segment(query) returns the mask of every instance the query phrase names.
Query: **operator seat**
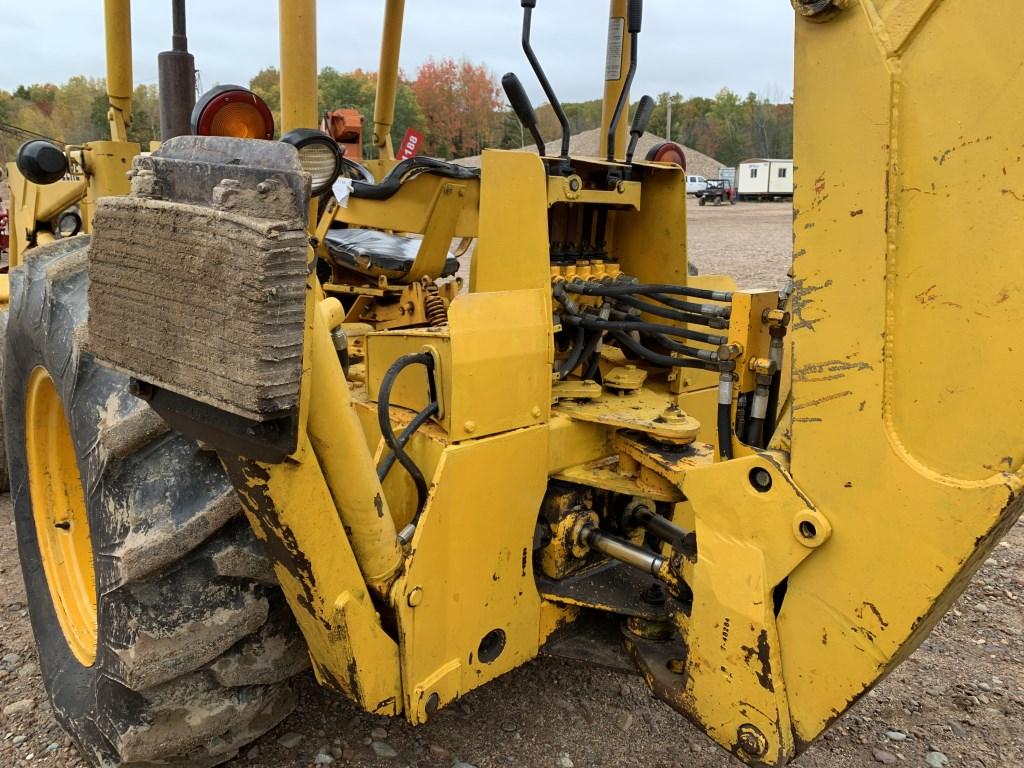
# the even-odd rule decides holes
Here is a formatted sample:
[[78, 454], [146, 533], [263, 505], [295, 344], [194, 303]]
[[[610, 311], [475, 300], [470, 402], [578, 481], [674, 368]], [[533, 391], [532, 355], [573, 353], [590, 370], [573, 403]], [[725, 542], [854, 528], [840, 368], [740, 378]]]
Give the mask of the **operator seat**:
[[[422, 239], [362, 228], [331, 229], [325, 237], [325, 244], [332, 259], [339, 265], [371, 278], [383, 277], [400, 282], [410, 273], [420, 250]], [[419, 156], [400, 162], [378, 183], [364, 166], [349, 160], [344, 161], [352, 177], [351, 197], [359, 199], [384, 202], [399, 193], [405, 183], [423, 173], [459, 180], [479, 179], [480, 171], [432, 158]], [[460, 265], [456, 256], [449, 252], [442, 274], [435, 278], [451, 277], [457, 273]]]
[[[400, 282], [411, 270], [416, 260], [422, 240], [375, 230], [356, 228], [330, 230], [325, 238], [325, 243], [331, 256], [337, 263], [362, 275], [375, 278], [381, 276]], [[436, 277], [444, 278], [454, 276], [459, 268], [459, 262], [453, 254], [449, 253], [443, 272]]]

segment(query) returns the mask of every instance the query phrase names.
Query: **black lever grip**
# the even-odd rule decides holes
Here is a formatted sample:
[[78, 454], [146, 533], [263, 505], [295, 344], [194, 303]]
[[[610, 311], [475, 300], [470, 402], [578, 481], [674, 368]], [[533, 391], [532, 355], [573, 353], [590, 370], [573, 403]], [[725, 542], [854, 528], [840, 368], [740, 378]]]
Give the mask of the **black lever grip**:
[[508, 98], [510, 104], [517, 116], [527, 129], [531, 130], [537, 126], [537, 117], [524, 87], [515, 73], [507, 73], [501, 80], [503, 88]]
[[631, 130], [631, 134], [637, 136], [642, 136], [646, 131], [655, 106], [655, 101], [651, 96], [645, 95], [641, 99], [637, 107], [632, 123]]
[[539, 153], [542, 157], [545, 153], [545, 146], [538, 127], [537, 115], [521, 82], [517, 75], [513, 73], [508, 73], [502, 77], [502, 85], [511, 106], [518, 118], [534, 139], [537, 145]]
[[521, 0], [521, 7], [526, 8], [530, 8], [532, 9], [536, 7], [536, 0]]
[[644, 95], [640, 101], [637, 107], [631, 127], [631, 139], [628, 146], [626, 156], [626, 162], [631, 164], [641, 137], [645, 133], [655, 105], [654, 99], [648, 95]]
[[[641, 32], [643, 12], [643, 0], [629, 0], [628, 9], [628, 15], [627, 26], [629, 34], [639, 33]], [[524, 4], [528, 0], [523, 0]]]

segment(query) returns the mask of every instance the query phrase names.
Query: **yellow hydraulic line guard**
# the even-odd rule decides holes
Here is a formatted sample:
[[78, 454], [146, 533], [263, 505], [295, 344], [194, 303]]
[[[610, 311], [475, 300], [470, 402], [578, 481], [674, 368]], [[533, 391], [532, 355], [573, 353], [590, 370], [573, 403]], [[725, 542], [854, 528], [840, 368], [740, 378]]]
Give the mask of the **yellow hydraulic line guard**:
[[[607, 137], [609, 128], [620, 94], [625, 86], [629, 68], [632, 44], [630, 36], [627, 31], [627, 8], [628, 0], [611, 0], [610, 7], [606, 72], [600, 136], [600, 144], [599, 157], [607, 157]], [[625, 157], [625, 151], [628, 140], [629, 112], [627, 100], [627, 107], [618, 125], [616, 135], [616, 157], [621, 159]]]
[[107, 88], [109, 104], [108, 118], [111, 134], [111, 140], [123, 142], [127, 140], [126, 128], [132, 124], [131, 104], [133, 89], [131, 20], [130, 0], [105, 0], [105, 22], [107, 77]]
[[280, 0], [281, 96], [282, 134], [298, 128], [315, 128], [318, 124], [317, 60], [316, 51], [316, 0]]
[[374, 118], [374, 145], [378, 148], [380, 160], [394, 160], [394, 152], [391, 134], [394, 118], [405, 5], [405, 0], [387, 0], [382, 40]]

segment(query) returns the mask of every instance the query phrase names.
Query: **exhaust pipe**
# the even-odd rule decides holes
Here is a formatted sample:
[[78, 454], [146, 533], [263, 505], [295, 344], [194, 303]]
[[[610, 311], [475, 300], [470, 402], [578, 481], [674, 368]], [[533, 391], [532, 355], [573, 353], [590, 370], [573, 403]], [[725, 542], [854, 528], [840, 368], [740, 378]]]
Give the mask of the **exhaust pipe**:
[[172, 50], [160, 53], [158, 57], [161, 140], [165, 142], [172, 138], [191, 134], [190, 119], [195, 103], [196, 78], [194, 57], [188, 52], [185, 0], [172, 0], [173, 29]]

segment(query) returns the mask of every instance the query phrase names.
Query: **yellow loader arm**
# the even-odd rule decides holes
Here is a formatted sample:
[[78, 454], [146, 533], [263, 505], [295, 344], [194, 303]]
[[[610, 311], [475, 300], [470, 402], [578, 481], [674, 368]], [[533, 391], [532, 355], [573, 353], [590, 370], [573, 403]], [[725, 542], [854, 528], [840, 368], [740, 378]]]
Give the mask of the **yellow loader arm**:
[[1024, 137], [1018, 110], [1001, 108], [1024, 99], [1023, 59], [1014, 31], [1021, 8], [1010, 0], [979, 5], [955, 0], [836, 2], [845, 7], [819, 23], [798, 18], [796, 56], [796, 164], [793, 351], [790, 473], [804, 495], [827, 517], [833, 529], [832, 540], [791, 575], [778, 622], [778, 648], [795, 743], [807, 743], [916, 647], [961, 592], [986, 555], [1020, 515], [1024, 442], [1024, 387], [1015, 332], [1024, 320], [1024, 263], [1019, 257], [1024, 225]]
[[[692, 474], [682, 485], [696, 511], [698, 554], [684, 674], [674, 680], [657, 654], [639, 658], [654, 688], [742, 758], [772, 765], [802, 750], [921, 643], [1022, 511], [1024, 444], [1024, 387], [1015, 330], [1024, 322], [1024, 264], [1019, 255], [1024, 226], [1024, 136], [1018, 111], [1002, 107], [1024, 99], [1023, 61], [1012, 19], [1020, 8], [1009, 0], [981, 7], [956, 0], [851, 0], [830, 3], [794, 2], [807, 16], [796, 19], [796, 187], [792, 311], [792, 390], [782, 430], [773, 444], [785, 451], [761, 454], [787, 478], [758, 499], [734, 461], [702, 471], [716, 480]], [[788, 555], [781, 528], [809, 534], [819, 524], [784, 509], [807, 506], [828, 523], [829, 539], [778, 582]], [[751, 524], [778, 515], [779, 539]]]

